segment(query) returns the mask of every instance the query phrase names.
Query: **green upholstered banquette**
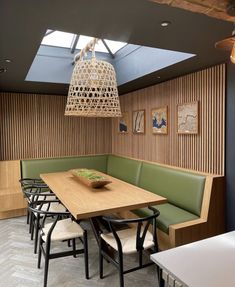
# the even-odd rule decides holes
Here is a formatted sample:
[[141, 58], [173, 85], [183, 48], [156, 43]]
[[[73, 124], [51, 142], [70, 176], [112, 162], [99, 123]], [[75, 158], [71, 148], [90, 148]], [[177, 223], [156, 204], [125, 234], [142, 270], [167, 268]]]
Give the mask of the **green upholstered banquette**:
[[[168, 234], [170, 225], [196, 219], [200, 217], [205, 181], [205, 176], [200, 175], [168, 167], [166, 167], [153, 163], [149, 163], [114, 155], [95, 155], [93, 156], [67, 157], [61, 158], [40, 159], [26, 160], [21, 160], [21, 174], [22, 178], [39, 178], [40, 174], [44, 173], [64, 171], [76, 168], [88, 168], [95, 169], [127, 182], [138, 186], [144, 189], [167, 198], [168, 203], [157, 206], [160, 211], [160, 215], [157, 220], [159, 229]], [[144, 208], [132, 211], [139, 216], [145, 216], [149, 214], [149, 209]]]

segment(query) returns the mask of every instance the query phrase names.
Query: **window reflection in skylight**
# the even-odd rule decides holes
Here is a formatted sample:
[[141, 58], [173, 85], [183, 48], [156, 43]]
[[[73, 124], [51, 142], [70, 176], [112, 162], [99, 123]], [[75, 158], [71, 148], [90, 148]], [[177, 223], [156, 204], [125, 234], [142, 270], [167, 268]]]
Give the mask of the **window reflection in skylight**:
[[115, 54], [115, 53], [126, 45], [128, 44], [124, 42], [122, 42], [109, 40], [105, 40], [106, 43], [110, 49], [113, 54]]
[[59, 31], [54, 31], [54, 32], [44, 37], [41, 44], [46, 45], [55, 46], [59, 47], [70, 48], [71, 46], [72, 41], [74, 36], [74, 34], [70, 33], [63, 32]]

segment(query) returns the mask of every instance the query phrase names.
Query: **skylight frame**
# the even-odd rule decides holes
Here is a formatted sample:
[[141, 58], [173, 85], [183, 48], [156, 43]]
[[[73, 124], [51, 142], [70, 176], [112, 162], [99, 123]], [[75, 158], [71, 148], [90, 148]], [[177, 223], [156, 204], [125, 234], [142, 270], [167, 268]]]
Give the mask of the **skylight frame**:
[[[93, 37], [82, 35], [77, 35], [73, 33], [63, 32], [64, 31], [54, 30], [48, 29], [43, 39], [42, 40], [41, 45], [62, 48], [71, 49], [71, 53], [74, 53], [76, 50], [80, 50], [84, 48], [84, 47]], [[105, 39], [101, 39], [95, 47], [95, 51], [98, 52], [108, 54], [113, 58], [117, 52], [127, 45], [128, 45], [128, 43], [116, 41]], [[62, 44], [63, 40], [61, 37], [65, 37], [67, 38], [66, 43]], [[114, 47], [115, 43], [117, 43], [117, 47], [116, 48]], [[79, 42], [83, 41], [83, 43], [82, 44]]]

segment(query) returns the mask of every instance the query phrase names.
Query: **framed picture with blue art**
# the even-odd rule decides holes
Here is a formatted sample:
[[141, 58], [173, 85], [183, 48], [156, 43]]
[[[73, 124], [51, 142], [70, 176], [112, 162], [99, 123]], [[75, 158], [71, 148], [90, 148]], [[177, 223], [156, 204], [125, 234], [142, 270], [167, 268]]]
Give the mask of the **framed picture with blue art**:
[[118, 119], [118, 132], [123, 134], [128, 133], [129, 129], [129, 116], [128, 112], [122, 112], [122, 116], [119, 118]]
[[133, 133], [138, 134], [144, 134], [145, 132], [145, 110], [136, 110], [138, 111], [133, 111], [133, 117], [132, 121], [133, 125]]
[[168, 123], [167, 114], [168, 116], [167, 106], [163, 106], [165, 107], [156, 108], [152, 109], [152, 133], [155, 134], [167, 134], [168, 130]]

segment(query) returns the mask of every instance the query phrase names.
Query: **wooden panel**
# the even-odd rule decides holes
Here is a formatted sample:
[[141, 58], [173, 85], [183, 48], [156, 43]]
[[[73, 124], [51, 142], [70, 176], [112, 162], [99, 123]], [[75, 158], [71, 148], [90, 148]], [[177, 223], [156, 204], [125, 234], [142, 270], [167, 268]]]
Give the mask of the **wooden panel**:
[[0, 212], [0, 219], [5, 219], [14, 217], [18, 217], [21, 216], [26, 215], [27, 211], [26, 208], [21, 209], [13, 210], [2, 212]]
[[[112, 153], [148, 160], [208, 173], [224, 175], [224, 151], [225, 147], [224, 143], [225, 113], [225, 65], [219, 65], [214, 67], [153, 86], [130, 93], [120, 97], [122, 112], [129, 112], [130, 132], [127, 134], [120, 134], [117, 127], [118, 123], [117, 119], [113, 119], [112, 132]], [[190, 134], [177, 135], [177, 104], [192, 102], [199, 101], [199, 133], [196, 135]], [[153, 135], [151, 125], [151, 109], [168, 105], [168, 135]], [[145, 135], [135, 134], [131, 133], [132, 127], [132, 110], [146, 109], [146, 131]]]
[[76, 178], [69, 172], [61, 172], [57, 173], [52, 173], [39, 175], [44, 181], [73, 215], [77, 219], [82, 219], [117, 212], [124, 210], [129, 210], [167, 202], [165, 198], [148, 191], [105, 174], [105, 177], [113, 182], [104, 187], [97, 189], [86, 186]]
[[20, 185], [19, 181], [20, 177], [20, 162], [18, 161], [1, 161], [0, 164], [0, 214], [1, 212], [0, 218], [6, 218], [8, 211], [12, 211], [12, 215], [16, 217], [17, 211], [17, 209], [21, 209], [26, 207], [27, 205], [26, 201], [23, 196]]
[[187, 10], [193, 12], [205, 14], [211, 17], [225, 20], [233, 22], [235, 22], [235, 17], [228, 14], [227, 11], [228, 0], [195, 0], [149, 0], [149, 1], [158, 3], [159, 4], [166, 4], [175, 7]]
[[0, 160], [10, 160], [30, 158], [41, 158], [67, 156], [103, 153], [107, 153], [111, 151], [111, 139], [110, 135], [111, 127], [110, 119], [92, 118], [81, 118], [64, 116], [66, 100], [66, 96], [39, 95], [34, 94], [0, 93]]
[[20, 176], [20, 162], [18, 161], [0, 161], [0, 189], [5, 189], [14, 187], [18, 187], [20, 186], [19, 182]]

